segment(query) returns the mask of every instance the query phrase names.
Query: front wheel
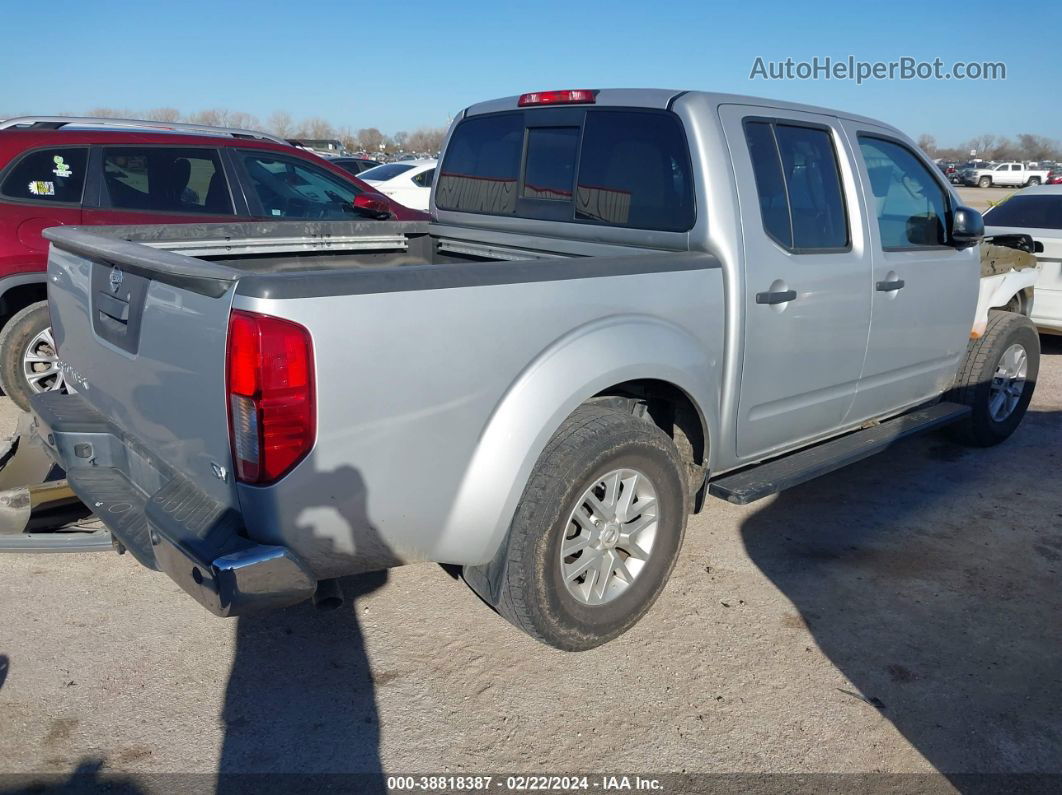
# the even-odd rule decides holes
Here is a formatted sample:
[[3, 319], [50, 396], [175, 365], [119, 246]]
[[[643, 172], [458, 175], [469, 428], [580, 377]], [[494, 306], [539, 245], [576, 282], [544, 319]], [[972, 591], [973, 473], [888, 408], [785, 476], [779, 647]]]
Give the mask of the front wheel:
[[0, 334], [0, 384], [5, 392], [20, 409], [27, 412], [30, 408], [29, 398], [34, 394], [51, 391], [66, 391], [65, 383], [52, 334], [47, 301], [39, 301], [17, 312], [7, 323]]
[[587, 405], [575, 410], [551, 439], [535, 467], [514, 516], [507, 539], [497, 599], [493, 601], [498, 612], [529, 635], [556, 648], [573, 651], [591, 649], [626, 632], [648, 611], [667, 581], [677, 558], [686, 525], [688, 500], [685, 467], [672, 440], [652, 423], [611, 408]]
[[978, 186], [982, 188], [986, 188], [991, 187], [992, 181], [990, 177], [984, 176], [986, 177], [981, 177], [978, 181]]
[[985, 447], [997, 444], [1008, 438], [1020, 423], [1031, 400], [1038, 374], [1040, 348], [1038, 335], [1031, 321], [1025, 316], [1005, 311], [992, 311], [984, 334], [980, 339], [970, 341], [967, 352], [949, 399], [969, 405], [972, 411], [964, 420], [949, 427], [949, 434], [958, 441], [974, 446]]

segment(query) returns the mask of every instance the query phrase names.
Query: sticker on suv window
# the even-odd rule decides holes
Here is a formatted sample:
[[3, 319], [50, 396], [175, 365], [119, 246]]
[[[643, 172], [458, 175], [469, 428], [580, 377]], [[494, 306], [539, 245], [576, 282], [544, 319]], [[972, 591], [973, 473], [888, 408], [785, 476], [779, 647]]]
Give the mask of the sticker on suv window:
[[54, 196], [55, 192], [54, 183], [50, 181], [37, 180], [29, 182], [28, 188], [31, 194], [41, 196]]
[[62, 178], [68, 178], [72, 176], [72, 172], [69, 165], [64, 162], [64, 158], [60, 155], [54, 155], [53, 160], [56, 166], [53, 172], [56, 176]]

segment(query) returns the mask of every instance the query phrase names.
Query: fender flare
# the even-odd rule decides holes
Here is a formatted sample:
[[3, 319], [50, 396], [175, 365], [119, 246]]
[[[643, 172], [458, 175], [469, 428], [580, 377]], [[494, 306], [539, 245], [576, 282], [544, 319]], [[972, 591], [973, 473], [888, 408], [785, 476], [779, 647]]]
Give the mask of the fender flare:
[[[513, 382], [485, 424], [441, 534], [439, 549], [443, 557], [474, 565], [490, 561], [501, 546], [532, 470], [547, 442], [569, 415], [586, 400], [616, 384], [638, 379], [655, 379], [673, 384], [687, 395], [700, 414], [709, 453], [718, 428], [718, 382], [713, 376], [721, 365], [721, 348], [715, 358], [689, 330], [658, 318], [644, 315], [614, 315], [577, 328], [551, 343]], [[594, 363], [609, 362], [597, 370]]]

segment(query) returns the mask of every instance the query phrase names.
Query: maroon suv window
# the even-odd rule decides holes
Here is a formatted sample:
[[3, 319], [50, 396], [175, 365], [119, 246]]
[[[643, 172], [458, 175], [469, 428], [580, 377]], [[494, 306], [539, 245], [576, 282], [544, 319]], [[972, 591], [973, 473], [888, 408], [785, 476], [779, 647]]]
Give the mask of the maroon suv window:
[[107, 147], [103, 150], [104, 184], [104, 206], [116, 209], [173, 213], [197, 213], [217, 215], [233, 215], [234, 209], [217, 149], [181, 147]]
[[5, 176], [0, 191], [8, 199], [77, 204], [81, 202], [87, 153], [86, 148], [50, 148], [31, 152], [23, 156]]

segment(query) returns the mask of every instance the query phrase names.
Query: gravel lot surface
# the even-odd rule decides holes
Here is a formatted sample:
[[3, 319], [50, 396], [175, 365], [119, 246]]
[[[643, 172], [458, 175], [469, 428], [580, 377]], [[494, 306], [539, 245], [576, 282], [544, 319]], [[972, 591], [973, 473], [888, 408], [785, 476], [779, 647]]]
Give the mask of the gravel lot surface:
[[[690, 525], [677, 569], [656, 607], [629, 634], [595, 651], [572, 656], [538, 645], [501, 620], [437, 565], [419, 565], [347, 581], [348, 603], [336, 613], [317, 613], [307, 604], [265, 617], [224, 620], [210, 616], [166, 578], [115, 554], [3, 556], [0, 561], [0, 772], [69, 774], [77, 769], [124, 777], [167, 772], [198, 773], [208, 785], [218, 772], [662, 772], [848, 773], [903, 772], [946, 774], [934, 783], [950, 788], [959, 772], [1062, 772], [1062, 529], [1062, 339], [1043, 337], [1044, 359], [1032, 409], [1014, 438], [993, 450], [965, 450], [936, 435], [906, 441], [870, 460], [745, 508], [714, 501]], [[13, 408], [3, 398], [2, 421], [13, 425]], [[0, 776], [0, 791], [17, 786]]]

